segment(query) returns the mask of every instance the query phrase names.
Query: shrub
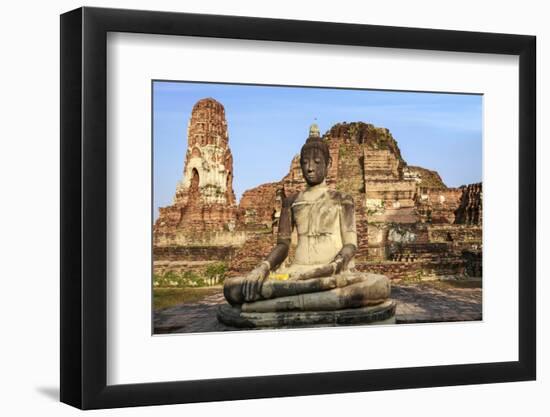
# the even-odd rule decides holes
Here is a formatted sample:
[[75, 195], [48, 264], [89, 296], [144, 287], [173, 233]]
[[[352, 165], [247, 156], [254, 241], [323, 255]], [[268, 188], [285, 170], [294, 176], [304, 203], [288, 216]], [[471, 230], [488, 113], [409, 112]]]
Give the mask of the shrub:
[[215, 283], [222, 283], [224, 282], [227, 270], [227, 265], [223, 263], [216, 263], [208, 266], [206, 270], [205, 274], [209, 281]]
[[153, 285], [156, 287], [180, 287], [197, 286], [204, 285], [202, 278], [190, 271], [187, 271], [183, 274], [172, 271], [168, 271], [161, 275], [158, 274], [154, 274], [153, 279]]
[[191, 271], [185, 271], [183, 275], [183, 278], [184, 286], [192, 286], [190, 287], [203, 286], [204, 284], [204, 280], [198, 275], [195, 272]]
[[175, 287], [179, 288], [188, 287], [201, 287], [223, 282], [225, 278], [227, 267], [224, 263], [216, 263], [208, 266], [204, 277], [192, 271], [186, 271], [182, 273], [178, 273], [173, 271], [168, 271], [162, 274], [153, 274], [153, 287]]

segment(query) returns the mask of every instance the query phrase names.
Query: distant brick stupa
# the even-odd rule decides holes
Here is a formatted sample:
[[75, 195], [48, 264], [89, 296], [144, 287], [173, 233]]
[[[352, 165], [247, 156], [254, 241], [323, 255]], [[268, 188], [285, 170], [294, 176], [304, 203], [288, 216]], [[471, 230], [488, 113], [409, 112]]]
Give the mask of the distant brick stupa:
[[172, 205], [159, 209], [160, 213], [154, 229], [155, 245], [190, 244], [193, 239], [204, 240], [210, 244], [211, 239], [201, 233], [230, 231], [234, 229], [236, 221], [236, 201], [233, 189], [233, 159], [230, 148], [224, 106], [212, 98], [205, 98], [197, 102], [193, 107], [187, 130], [188, 143], [185, 158], [183, 177], [177, 185]]

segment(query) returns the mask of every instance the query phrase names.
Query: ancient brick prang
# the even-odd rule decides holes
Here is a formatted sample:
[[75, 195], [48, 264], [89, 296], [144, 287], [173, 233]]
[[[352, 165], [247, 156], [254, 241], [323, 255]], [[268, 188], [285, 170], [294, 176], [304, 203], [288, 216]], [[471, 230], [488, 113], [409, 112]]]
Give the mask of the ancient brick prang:
[[230, 149], [224, 108], [220, 103], [210, 97], [197, 102], [193, 108], [188, 127], [188, 146], [185, 158], [185, 166], [182, 180], [178, 183], [174, 200], [175, 204], [186, 204], [191, 200], [197, 199], [204, 204], [218, 204], [235, 205], [235, 198], [232, 181], [233, 171], [233, 159]]
[[154, 226], [154, 245], [159, 246], [190, 245], [194, 244], [207, 245], [223, 245], [232, 243], [231, 233], [236, 227], [237, 209], [233, 187], [233, 160], [230, 147], [224, 108], [220, 103], [210, 97], [197, 102], [193, 108], [187, 131], [188, 142], [185, 157], [183, 176], [176, 188], [173, 205], [159, 209], [160, 215]]

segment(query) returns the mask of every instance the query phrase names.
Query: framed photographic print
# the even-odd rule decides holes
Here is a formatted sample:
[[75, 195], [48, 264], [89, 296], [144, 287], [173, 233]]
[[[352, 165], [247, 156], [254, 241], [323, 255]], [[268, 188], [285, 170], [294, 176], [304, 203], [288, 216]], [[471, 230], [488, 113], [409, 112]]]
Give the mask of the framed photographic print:
[[83, 8], [61, 15], [61, 401], [85, 409], [531, 380], [536, 376], [535, 327], [535, 37], [526, 36], [228, 16], [90, 8]]

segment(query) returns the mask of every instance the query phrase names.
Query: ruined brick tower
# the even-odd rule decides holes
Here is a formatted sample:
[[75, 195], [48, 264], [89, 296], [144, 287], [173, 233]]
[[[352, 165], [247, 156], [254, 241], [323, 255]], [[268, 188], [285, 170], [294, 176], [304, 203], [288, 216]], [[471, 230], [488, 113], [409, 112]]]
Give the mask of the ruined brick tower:
[[210, 97], [199, 101], [194, 105], [188, 127], [188, 147], [185, 159], [185, 166], [182, 180], [177, 186], [174, 203], [186, 204], [190, 201], [205, 204], [214, 204], [235, 205], [235, 197], [232, 187], [233, 163], [231, 151], [228, 145], [228, 135], [224, 107], [218, 102]]
[[233, 160], [230, 148], [224, 107], [213, 98], [205, 98], [195, 103], [188, 125], [187, 136], [188, 142], [182, 179], [178, 183], [172, 205], [159, 209], [160, 214], [154, 228], [155, 246], [214, 244], [221, 239], [220, 244], [224, 243], [223, 232], [230, 232], [235, 228], [236, 214], [236, 203], [233, 187]]

